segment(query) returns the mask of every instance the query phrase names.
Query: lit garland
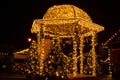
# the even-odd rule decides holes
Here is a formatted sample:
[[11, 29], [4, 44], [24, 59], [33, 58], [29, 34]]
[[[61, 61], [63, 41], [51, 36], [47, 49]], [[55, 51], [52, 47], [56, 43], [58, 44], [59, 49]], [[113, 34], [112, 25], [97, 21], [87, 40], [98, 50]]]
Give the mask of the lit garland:
[[[99, 32], [105, 29], [103, 28], [105, 27], [103, 27], [99, 25], [85, 20], [80, 18], [70, 18], [66, 19], [54, 19], [50, 20], [38, 19], [34, 20], [31, 31], [32, 33], [36, 33], [40, 31], [38, 30], [40, 25], [38, 24], [44, 24], [45, 29], [46, 27], [45, 31], [48, 33], [52, 34], [57, 33], [59, 35], [72, 35], [74, 32], [73, 28], [74, 24], [78, 23], [78, 26], [81, 32], [82, 33], [86, 33], [92, 31], [96, 30], [94, 31]], [[82, 25], [84, 27], [85, 28], [81, 29]]]
[[107, 46], [116, 36], [120, 34], [120, 29], [117, 31], [109, 38], [103, 43], [102, 42], [103, 47]]

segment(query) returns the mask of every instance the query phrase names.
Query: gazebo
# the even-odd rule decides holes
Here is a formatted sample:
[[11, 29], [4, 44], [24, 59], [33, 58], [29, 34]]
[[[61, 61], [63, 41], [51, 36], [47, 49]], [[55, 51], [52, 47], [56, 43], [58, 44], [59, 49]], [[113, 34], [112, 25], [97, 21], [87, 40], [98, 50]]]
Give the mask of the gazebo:
[[[90, 43], [91, 47], [89, 51], [90, 54], [89, 54], [92, 60], [91, 61], [90, 68], [91, 66], [92, 72], [91, 70], [91, 75], [95, 76], [96, 74], [96, 53], [95, 49], [96, 43], [96, 34], [99, 32], [104, 30], [104, 27], [95, 23], [93, 23], [91, 19], [87, 13], [81, 9], [73, 5], [67, 4], [63, 4], [65, 5], [55, 5], [49, 8], [45, 14], [44, 15], [42, 19], [35, 19], [33, 22], [32, 29], [31, 27], [31, 32], [36, 34], [37, 36], [37, 43], [39, 55], [41, 59], [40, 66], [40, 74], [42, 74], [42, 70], [44, 66], [43, 60], [44, 61], [43, 57], [45, 53], [45, 49], [42, 47], [45, 45], [44, 43], [46, 39], [45, 36], [49, 36], [53, 38], [54, 39], [52, 40], [57, 39], [59, 44], [60, 40], [60, 39], [67, 38], [72, 38], [73, 45], [72, 58], [74, 62], [73, 63], [73, 76], [77, 76], [78, 72], [77, 71], [77, 62], [78, 56], [80, 60], [79, 68], [80, 66], [80, 74], [83, 74], [84, 70], [84, 66], [83, 68], [84, 62], [84, 39], [88, 37], [90, 37]], [[77, 51], [77, 47], [79, 47], [79, 51]], [[77, 43], [78, 39], [80, 43], [79, 44]], [[77, 53], [79, 53], [79, 56], [78, 55], [77, 57]]]

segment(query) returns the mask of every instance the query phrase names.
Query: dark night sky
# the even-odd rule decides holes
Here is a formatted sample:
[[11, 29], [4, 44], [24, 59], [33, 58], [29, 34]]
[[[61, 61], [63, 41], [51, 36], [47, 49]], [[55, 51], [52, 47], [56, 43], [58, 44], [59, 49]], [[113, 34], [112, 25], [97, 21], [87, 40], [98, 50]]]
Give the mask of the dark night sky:
[[17, 49], [27, 47], [29, 44], [27, 40], [27, 38], [32, 36], [31, 31], [30, 33], [31, 26], [32, 28], [32, 23], [34, 19], [42, 19], [42, 18], [44, 14], [47, 10], [50, 7], [54, 5], [61, 4], [72, 4], [78, 7], [87, 12], [90, 17], [92, 18], [93, 22], [103, 26], [105, 27], [105, 30], [99, 33], [98, 34], [98, 40], [99, 42], [103, 42], [105, 40], [110, 36], [118, 29], [119, 29], [120, 25], [120, 7], [119, 0], [17, 0], [13, 1], [11, 0], [7, 1], [5, 0], [1, 2], [0, 5], [3, 5], [1, 6], [0, 7], [0, 20], [1, 18], [0, 27], [0, 45], [10, 45], [16, 48]]

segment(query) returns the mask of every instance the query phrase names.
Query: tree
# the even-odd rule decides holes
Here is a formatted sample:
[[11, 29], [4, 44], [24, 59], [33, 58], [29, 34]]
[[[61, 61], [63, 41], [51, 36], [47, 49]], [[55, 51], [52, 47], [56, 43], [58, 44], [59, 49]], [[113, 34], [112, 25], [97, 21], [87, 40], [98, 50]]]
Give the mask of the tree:
[[67, 71], [65, 64], [66, 66], [65, 60], [66, 62], [65, 57], [64, 59], [61, 51], [60, 45], [57, 40], [56, 38], [54, 41], [54, 43], [51, 47], [50, 51], [47, 56], [46, 60], [44, 62], [44, 70], [43, 68], [44, 74], [45, 76], [51, 78], [49, 77], [55, 76], [63, 78], [66, 78], [67, 77], [66, 74], [67, 76], [66, 72], [67, 74], [66, 69]]
[[35, 40], [33, 40], [29, 48], [28, 55], [27, 64], [26, 62], [27, 66], [27, 69], [26, 70], [28, 74], [33, 74], [34, 75], [38, 74], [39, 76], [40, 70], [40, 58], [37, 51], [37, 45]]

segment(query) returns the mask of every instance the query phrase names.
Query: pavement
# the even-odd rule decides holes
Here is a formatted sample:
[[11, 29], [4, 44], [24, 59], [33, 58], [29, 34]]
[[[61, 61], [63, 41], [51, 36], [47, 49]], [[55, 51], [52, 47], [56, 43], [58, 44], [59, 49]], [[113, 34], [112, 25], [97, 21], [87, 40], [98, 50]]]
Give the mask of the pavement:
[[26, 80], [26, 75], [24, 74], [12, 73], [0, 73], [0, 80]]
[[[0, 73], [0, 80], [26, 80], [26, 75], [25, 74], [11, 73]], [[120, 79], [113, 79], [111, 74], [107, 74], [103, 75], [97, 78], [100, 80], [120, 80]], [[90, 80], [91, 80], [91, 79], [90, 78]]]
[[116, 78], [114, 78], [113, 79], [112, 74], [104, 74], [106, 75], [101, 75], [103, 76], [99, 77], [99, 80], [120, 80], [120, 79]]

